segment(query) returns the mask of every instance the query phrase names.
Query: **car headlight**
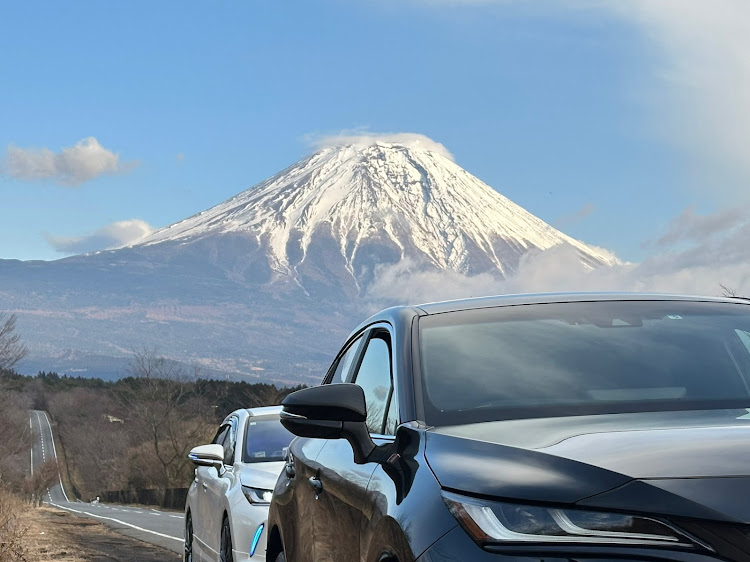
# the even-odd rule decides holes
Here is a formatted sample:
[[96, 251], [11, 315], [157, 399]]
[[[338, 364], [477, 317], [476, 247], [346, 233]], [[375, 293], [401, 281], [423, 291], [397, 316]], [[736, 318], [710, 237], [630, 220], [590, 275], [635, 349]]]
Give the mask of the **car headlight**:
[[273, 494], [272, 490], [250, 487], [242, 485], [242, 490], [244, 495], [249, 502], [253, 504], [263, 504], [267, 505], [270, 504]]
[[688, 548], [697, 546], [697, 542], [685, 533], [664, 522], [644, 516], [563, 508], [535, 506], [477, 500], [445, 492], [443, 498], [451, 512], [458, 520], [466, 532], [477, 542], [484, 545], [563, 544], [627, 546], [666, 546]]

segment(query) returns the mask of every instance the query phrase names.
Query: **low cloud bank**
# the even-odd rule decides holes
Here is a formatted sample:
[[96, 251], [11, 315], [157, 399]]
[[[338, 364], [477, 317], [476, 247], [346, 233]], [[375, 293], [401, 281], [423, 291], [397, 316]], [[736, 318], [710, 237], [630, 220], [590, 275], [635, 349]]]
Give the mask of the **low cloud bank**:
[[95, 137], [89, 137], [80, 141], [73, 146], [65, 148], [56, 153], [46, 148], [36, 149], [26, 149], [13, 146], [8, 146], [3, 167], [4, 174], [15, 179], [26, 180], [37, 180], [50, 179], [64, 185], [75, 186], [105, 174], [122, 174], [137, 166], [137, 162], [120, 162], [119, 155], [101, 146]]
[[151, 234], [155, 229], [143, 220], [137, 219], [118, 221], [110, 224], [91, 233], [78, 237], [64, 237], [52, 235], [46, 235], [47, 242], [59, 253], [77, 254], [125, 246], [135, 242]]
[[[522, 259], [514, 276], [502, 280], [489, 273], [472, 276], [420, 268], [413, 263], [404, 262], [379, 269], [367, 295], [375, 306], [432, 301], [488, 295], [535, 292], [586, 291], [634, 291], [695, 294], [714, 296], [723, 293], [720, 284], [735, 290], [739, 295], [750, 295], [750, 219], [746, 214], [742, 220], [727, 221], [722, 229], [710, 227], [717, 216], [735, 216], [725, 210], [696, 222], [695, 229], [679, 229], [679, 225], [685, 223], [685, 213], [673, 221], [667, 234], [679, 231], [681, 235], [664, 236], [678, 242], [693, 240], [692, 244], [674, 249], [667, 248], [640, 263], [621, 263], [592, 270], [583, 265], [575, 248], [565, 244], [543, 251], [527, 253]], [[710, 235], [696, 239], [695, 231], [710, 230]]]

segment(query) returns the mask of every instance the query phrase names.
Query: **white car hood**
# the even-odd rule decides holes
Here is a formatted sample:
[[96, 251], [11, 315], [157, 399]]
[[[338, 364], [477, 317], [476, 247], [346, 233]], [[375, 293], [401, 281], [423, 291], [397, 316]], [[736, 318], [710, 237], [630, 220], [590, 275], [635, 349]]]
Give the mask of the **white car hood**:
[[275, 461], [271, 462], [265, 462], [245, 463], [241, 464], [240, 471], [240, 480], [243, 486], [251, 487], [269, 490], [273, 490], [279, 475], [284, 468], [286, 462], [282, 461]]

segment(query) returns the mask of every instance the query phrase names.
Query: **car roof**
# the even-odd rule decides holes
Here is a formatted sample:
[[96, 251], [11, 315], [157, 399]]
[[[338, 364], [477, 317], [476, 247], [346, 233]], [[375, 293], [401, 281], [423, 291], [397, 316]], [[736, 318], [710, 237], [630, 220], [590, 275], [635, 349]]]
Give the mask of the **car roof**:
[[720, 302], [750, 305], [750, 299], [739, 297], [720, 297], [651, 293], [625, 292], [568, 292], [566, 293], [533, 293], [500, 295], [434, 302], [416, 305], [398, 306], [385, 309], [372, 316], [360, 324], [351, 334], [355, 333], [367, 326], [381, 321], [392, 322], [397, 321], [399, 317], [420, 316], [486, 308], [535, 304], [577, 302], [608, 301], [665, 301]]
[[263, 416], [275, 414], [280, 414], [282, 407], [280, 406], [268, 406], [264, 407], [259, 407], [246, 409], [246, 412], [251, 416]]
[[366, 319], [349, 334], [347, 341], [368, 327], [378, 323], [402, 324], [408, 325], [415, 316], [425, 316], [466, 310], [536, 304], [606, 301], [672, 301], [695, 302], [718, 302], [750, 305], [750, 299], [742, 297], [720, 297], [651, 293], [625, 292], [563, 292], [559, 293], [534, 293], [499, 295], [435, 302], [416, 305], [398, 306], [387, 308]]
[[281, 413], [282, 406], [266, 406], [268, 407], [244, 408], [236, 410], [227, 415], [222, 422], [222, 424], [226, 423], [232, 416], [237, 416], [242, 424], [245, 418], [249, 417], [272, 416], [277, 416]]
[[555, 303], [606, 301], [672, 301], [695, 302], [723, 302], [737, 304], [750, 304], [750, 302], [744, 299], [731, 297], [717, 297], [651, 293], [615, 292], [587, 293], [546, 293], [502, 295], [465, 299], [422, 304], [414, 307], [424, 315], [437, 314], [463, 310], [532, 304]]

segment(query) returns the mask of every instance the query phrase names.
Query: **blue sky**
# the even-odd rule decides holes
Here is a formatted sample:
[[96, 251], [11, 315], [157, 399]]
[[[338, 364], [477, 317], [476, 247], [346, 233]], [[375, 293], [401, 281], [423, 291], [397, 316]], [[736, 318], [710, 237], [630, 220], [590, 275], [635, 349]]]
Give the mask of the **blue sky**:
[[[310, 139], [351, 130], [422, 133], [447, 146], [459, 164], [533, 213], [575, 237], [612, 250], [625, 260], [640, 261], [652, 256], [659, 244], [645, 244], [675, 232], [676, 242], [694, 241], [702, 226], [709, 236], [721, 230], [723, 214], [750, 200], [750, 167], [743, 156], [750, 139], [746, 31], [737, 21], [748, 10], [735, 0], [566, 1], [292, 0], [285, 2], [64, 2], [6, 3], [0, 22], [0, 178], [0, 258], [53, 259], [65, 256], [54, 248], [74, 248], [71, 240], [110, 233], [114, 222], [123, 233], [147, 224], [158, 228], [216, 204], [284, 168], [312, 150]], [[93, 153], [70, 148], [81, 142], [98, 156], [94, 168], [81, 163]], [[706, 12], [709, 4], [727, 13]]]

